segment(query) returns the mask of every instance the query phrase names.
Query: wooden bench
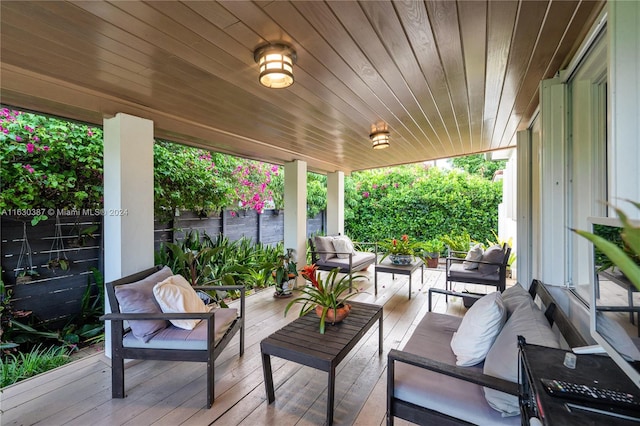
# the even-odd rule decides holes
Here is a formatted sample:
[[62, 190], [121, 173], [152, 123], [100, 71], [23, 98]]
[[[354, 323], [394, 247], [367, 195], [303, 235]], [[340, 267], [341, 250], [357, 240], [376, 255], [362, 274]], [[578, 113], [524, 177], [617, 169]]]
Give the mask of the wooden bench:
[[[455, 356], [451, 351], [449, 343], [453, 334], [460, 324], [461, 318], [443, 314], [428, 312], [416, 329], [405, 346], [405, 350], [392, 350], [388, 354], [387, 375], [387, 425], [394, 425], [394, 416], [418, 424], [456, 425], [467, 424], [475, 420], [463, 420], [451, 414], [441, 413], [442, 405], [450, 403], [459, 407], [457, 412], [465, 411], [468, 417], [474, 417], [475, 410], [485, 416], [494, 417], [486, 422], [501, 424], [519, 424], [519, 417], [501, 417], [499, 412], [492, 409], [484, 398], [483, 387], [494, 389], [512, 395], [518, 395], [518, 384], [507, 380], [484, 374], [482, 363], [469, 367], [462, 367], [455, 365]], [[424, 378], [419, 378], [421, 372], [413, 373], [411, 380], [421, 380], [427, 386], [434, 383], [437, 388], [434, 393], [439, 394], [443, 388], [455, 387], [459, 390], [453, 392], [459, 397], [465, 395], [464, 400], [435, 402], [425, 395], [429, 402], [422, 405], [412, 402], [408, 398], [398, 394], [397, 388], [400, 384], [397, 371], [403, 365], [415, 366], [427, 372]], [[558, 306], [551, 294], [541, 282], [534, 280], [528, 290], [532, 298], [537, 295], [545, 309], [545, 315], [550, 324], [555, 324], [568, 345], [572, 347], [590, 345], [591, 341], [586, 339]], [[428, 392], [425, 387], [414, 385], [416, 392]], [[416, 354], [421, 351], [433, 354], [433, 356], [423, 356]], [[417, 349], [415, 353], [406, 350], [407, 347]], [[434, 374], [441, 375], [442, 380], [438, 380]], [[442, 362], [446, 358], [450, 362]]]

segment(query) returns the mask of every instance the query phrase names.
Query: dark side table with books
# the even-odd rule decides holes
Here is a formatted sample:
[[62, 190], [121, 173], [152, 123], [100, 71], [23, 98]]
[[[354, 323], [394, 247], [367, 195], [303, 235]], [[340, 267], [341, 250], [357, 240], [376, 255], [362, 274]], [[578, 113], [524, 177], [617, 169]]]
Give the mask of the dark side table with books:
[[564, 366], [565, 355], [570, 351], [528, 344], [521, 338], [518, 343], [520, 350], [520, 402], [522, 425], [606, 425], [640, 425], [640, 390], [620, 369], [615, 362], [605, 355], [577, 355], [575, 370]]

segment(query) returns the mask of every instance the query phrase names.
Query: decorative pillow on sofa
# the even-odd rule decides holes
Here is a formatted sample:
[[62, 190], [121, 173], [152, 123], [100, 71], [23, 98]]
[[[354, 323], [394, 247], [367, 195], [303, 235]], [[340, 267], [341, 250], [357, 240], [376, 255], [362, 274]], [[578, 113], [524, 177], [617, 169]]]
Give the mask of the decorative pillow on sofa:
[[471, 248], [467, 254], [463, 263], [464, 269], [468, 270], [477, 269], [480, 264], [476, 262], [482, 259], [484, 251], [481, 244], [477, 244], [472, 248]]
[[[527, 343], [557, 348], [559, 344], [556, 336], [543, 313], [535, 304], [531, 303], [527, 305], [523, 304], [514, 311], [493, 344], [486, 357], [484, 365], [484, 373], [496, 377], [518, 383], [518, 358], [517, 335], [525, 336]], [[520, 410], [517, 396], [508, 394], [492, 389], [484, 388], [485, 397], [489, 405], [504, 416], [512, 416], [520, 414]]]
[[[504, 252], [501, 246], [495, 245], [488, 248], [484, 253], [481, 260], [486, 262], [497, 263], [502, 263], [504, 256]], [[489, 275], [496, 274], [500, 268], [495, 265], [484, 264], [480, 263], [478, 267], [479, 272], [484, 275]]]
[[350, 258], [348, 253], [355, 254], [354, 246], [352, 242], [349, 237], [345, 236], [337, 236], [333, 238], [332, 243], [334, 248], [337, 253], [336, 256], [343, 259], [346, 258]]
[[528, 306], [534, 303], [533, 299], [527, 290], [522, 287], [520, 283], [517, 283], [502, 292], [502, 296], [503, 302], [507, 312], [507, 319], [514, 312], [518, 309], [523, 306]]
[[[115, 287], [115, 295], [118, 302], [121, 313], [162, 313], [161, 307], [157, 302], [153, 293], [153, 287], [173, 274], [169, 267], [165, 266], [160, 270], [139, 281], [133, 283], [120, 285]], [[167, 327], [170, 323], [165, 320], [137, 320], [128, 322], [134, 336], [146, 343], [159, 331]]]
[[[159, 305], [164, 313], [203, 313], [210, 310], [183, 276], [179, 275], [174, 275], [155, 285], [153, 289], [153, 293]], [[181, 320], [173, 319], [169, 321], [176, 327], [189, 330], [193, 330], [201, 320], [199, 319], [183, 319]]]
[[451, 347], [457, 358], [456, 365], [461, 366], [471, 366], [483, 361], [503, 326], [506, 319], [506, 312], [502, 300], [501, 292], [493, 292], [481, 298], [474, 303], [464, 316], [458, 329], [454, 334], [451, 340]]
[[[333, 237], [329, 236], [316, 236], [314, 239], [315, 247], [318, 252], [334, 252], [335, 250], [333, 243]], [[320, 261], [325, 262], [330, 258], [335, 257], [334, 253], [319, 253], [319, 257]]]

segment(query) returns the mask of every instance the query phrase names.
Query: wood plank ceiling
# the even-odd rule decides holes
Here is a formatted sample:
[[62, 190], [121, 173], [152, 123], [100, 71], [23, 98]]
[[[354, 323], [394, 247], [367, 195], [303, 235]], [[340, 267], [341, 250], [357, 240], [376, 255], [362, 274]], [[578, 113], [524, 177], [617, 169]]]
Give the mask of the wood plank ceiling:
[[[496, 150], [514, 145], [515, 132], [526, 127], [537, 107], [539, 80], [553, 76], [566, 65], [605, 3], [601, 1], [249, 1], [139, 1], [33, 2], [1, 1], [1, 103], [99, 124], [103, 118], [122, 111], [154, 120], [157, 136], [192, 145], [275, 163], [300, 159], [308, 162], [310, 169], [322, 172], [360, 170]], [[268, 89], [258, 84], [258, 67], [253, 58], [253, 50], [262, 43], [284, 41], [296, 49], [295, 84], [287, 89]], [[368, 136], [375, 123], [386, 123], [391, 133], [391, 148], [373, 151]]]

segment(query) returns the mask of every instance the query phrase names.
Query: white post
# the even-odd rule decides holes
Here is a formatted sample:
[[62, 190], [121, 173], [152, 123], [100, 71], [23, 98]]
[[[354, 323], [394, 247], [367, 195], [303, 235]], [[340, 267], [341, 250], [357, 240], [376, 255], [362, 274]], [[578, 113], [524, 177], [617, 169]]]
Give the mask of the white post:
[[[104, 247], [105, 283], [154, 266], [154, 212], [153, 187], [154, 183], [153, 168], [153, 121], [124, 114], [119, 112], [115, 117], [104, 120]], [[110, 325], [107, 321], [105, 332], [105, 354], [111, 355]], [[111, 312], [106, 300], [105, 312]]]
[[[294, 249], [293, 256], [300, 269], [306, 262], [306, 230], [307, 208], [307, 164], [303, 161], [295, 160], [284, 165], [284, 246], [285, 250], [289, 248]], [[297, 284], [303, 283], [303, 278], [298, 277]]]
[[327, 235], [344, 235], [344, 172], [339, 171], [327, 174]]

